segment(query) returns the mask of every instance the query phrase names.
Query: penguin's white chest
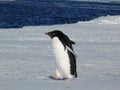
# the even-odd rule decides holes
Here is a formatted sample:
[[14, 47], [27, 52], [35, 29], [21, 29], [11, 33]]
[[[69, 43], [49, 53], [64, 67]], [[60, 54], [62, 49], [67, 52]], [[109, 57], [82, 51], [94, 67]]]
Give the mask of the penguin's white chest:
[[54, 37], [52, 40], [53, 49], [56, 60], [56, 64], [58, 71], [62, 74], [66, 76], [70, 74], [70, 62], [69, 57], [67, 51], [64, 47], [60, 40], [58, 39], [60, 38]]

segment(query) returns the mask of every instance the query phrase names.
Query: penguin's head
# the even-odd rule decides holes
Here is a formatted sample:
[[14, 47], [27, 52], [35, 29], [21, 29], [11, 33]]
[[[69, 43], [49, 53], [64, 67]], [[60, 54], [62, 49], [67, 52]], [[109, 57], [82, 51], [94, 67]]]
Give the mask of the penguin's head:
[[55, 38], [53, 37], [58, 37], [62, 42], [66, 43], [67, 41], [67, 45], [69, 41], [69, 44], [75, 44], [75, 42], [69, 39], [69, 37], [63, 33], [64, 32], [57, 30], [55, 30], [50, 32], [44, 33], [52, 38], [51, 39]]
[[61, 31], [57, 30], [55, 30], [50, 32], [44, 33], [47, 35], [51, 37], [52, 38], [56, 37], [60, 37], [60, 36], [64, 35]]

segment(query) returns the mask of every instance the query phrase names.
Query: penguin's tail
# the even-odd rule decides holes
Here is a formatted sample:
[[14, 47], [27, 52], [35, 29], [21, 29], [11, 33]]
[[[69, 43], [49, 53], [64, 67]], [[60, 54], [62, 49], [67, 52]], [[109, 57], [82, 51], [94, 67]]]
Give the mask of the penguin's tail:
[[77, 78], [78, 77], [77, 72], [75, 72], [74, 77]]

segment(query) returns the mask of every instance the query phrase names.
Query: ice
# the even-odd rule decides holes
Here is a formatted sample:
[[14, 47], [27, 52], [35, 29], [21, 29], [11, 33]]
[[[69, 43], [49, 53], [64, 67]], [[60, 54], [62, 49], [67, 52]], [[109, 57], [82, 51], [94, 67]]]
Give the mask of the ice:
[[[120, 88], [120, 16], [109, 16], [105, 17], [101, 17], [87, 22], [81, 22], [74, 24], [57, 25], [49, 26], [33, 26], [25, 27], [18, 29], [0, 29], [0, 90], [76, 90], [119, 90]], [[55, 72], [55, 64], [52, 49], [51, 39], [43, 33], [50, 31], [55, 30], [57, 29], [62, 31], [69, 36], [72, 40], [76, 42], [76, 45], [74, 45], [75, 52], [77, 57], [77, 64], [78, 78], [70, 81], [55, 80], [51, 80], [48, 76], [53, 75]]]

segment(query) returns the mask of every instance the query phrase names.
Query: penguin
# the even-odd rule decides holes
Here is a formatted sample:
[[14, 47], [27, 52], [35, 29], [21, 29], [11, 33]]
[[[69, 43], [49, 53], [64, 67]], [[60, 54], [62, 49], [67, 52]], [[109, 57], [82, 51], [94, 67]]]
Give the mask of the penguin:
[[77, 69], [76, 64], [76, 58], [72, 45], [76, 43], [75, 42], [69, 39], [70, 38], [61, 31], [59, 30], [55, 30], [50, 32], [44, 33], [47, 35], [52, 39], [52, 43], [54, 55], [56, 60], [55, 59], [56, 65], [56, 72], [55, 76], [50, 76], [51, 79], [60, 80], [71, 80], [73, 78], [77, 78], [77, 74], [76, 67]]

